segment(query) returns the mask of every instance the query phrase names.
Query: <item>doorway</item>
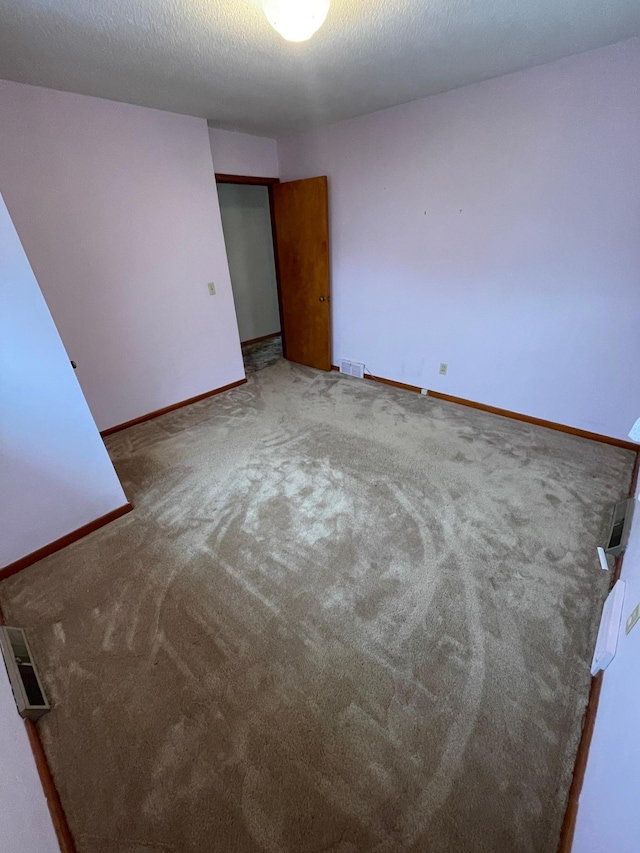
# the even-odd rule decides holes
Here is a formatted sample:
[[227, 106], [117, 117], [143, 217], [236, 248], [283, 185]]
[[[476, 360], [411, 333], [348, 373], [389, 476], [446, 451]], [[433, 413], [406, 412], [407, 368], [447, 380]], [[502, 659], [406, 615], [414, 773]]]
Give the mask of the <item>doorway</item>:
[[323, 176], [282, 183], [276, 178], [248, 177], [216, 173], [216, 177], [224, 235], [246, 371], [250, 372], [272, 363], [282, 356], [297, 363], [323, 370], [331, 370], [331, 330], [327, 178]]
[[247, 375], [273, 363], [283, 356], [280, 308], [271, 217], [270, 184], [241, 182], [234, 176], [217, 176], [218, 194], [221, 216], [245, 369]]

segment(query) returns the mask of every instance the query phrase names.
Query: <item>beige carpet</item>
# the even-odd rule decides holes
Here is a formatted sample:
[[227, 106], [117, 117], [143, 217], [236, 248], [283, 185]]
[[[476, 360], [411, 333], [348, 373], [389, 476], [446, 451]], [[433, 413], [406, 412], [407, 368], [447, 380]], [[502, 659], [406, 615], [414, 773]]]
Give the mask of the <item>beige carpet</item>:
[[277, 362], [283, 355], [282, 337], [280, 335], [252, 344], [244, 344], [242, 347], [242, 352], [245, 371], [247, 375]]
[[26, 625], [56, 709], [39, 725], [80, 853], [321, 853], [419, 853], [555, 853], [589, 684], [588, 666], [608, 577], [596, 566], [595, 549], [614, 500], [627, 496], [632, 453], [366, 382], [279, 363], [251, 375], [248, 385], [112, 436], [107, 442], [135, 512], [0, 585], [0, 599], [8, 622]]

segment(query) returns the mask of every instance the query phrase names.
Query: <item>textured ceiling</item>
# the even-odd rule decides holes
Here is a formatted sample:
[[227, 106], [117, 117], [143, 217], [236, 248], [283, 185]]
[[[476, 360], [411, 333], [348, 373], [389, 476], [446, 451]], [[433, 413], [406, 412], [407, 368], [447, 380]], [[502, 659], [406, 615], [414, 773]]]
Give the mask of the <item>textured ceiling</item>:
[[204, 117], [216, 126], [273, 136], [282, 136], [490, 78], [640, 34], [640, 0], [332, 0], [327, 22], [311, 41], [299, 44], [286, 43], [268, 24], [257, 0], [0, 0], [0, 77]]

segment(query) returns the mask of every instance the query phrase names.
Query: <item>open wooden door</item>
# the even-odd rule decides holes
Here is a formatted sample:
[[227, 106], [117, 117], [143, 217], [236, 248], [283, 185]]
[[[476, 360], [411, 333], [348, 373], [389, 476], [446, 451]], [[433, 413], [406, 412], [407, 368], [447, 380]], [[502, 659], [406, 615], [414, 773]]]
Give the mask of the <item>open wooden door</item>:
[[281, 312], [285, 346], [284, 356], [291, 361], [327, 371], [331, 369], [330, 287], [328, 245], [328, 197], [326, 176], [277, 184], [272, 186], [275, 239], [279, 272]]

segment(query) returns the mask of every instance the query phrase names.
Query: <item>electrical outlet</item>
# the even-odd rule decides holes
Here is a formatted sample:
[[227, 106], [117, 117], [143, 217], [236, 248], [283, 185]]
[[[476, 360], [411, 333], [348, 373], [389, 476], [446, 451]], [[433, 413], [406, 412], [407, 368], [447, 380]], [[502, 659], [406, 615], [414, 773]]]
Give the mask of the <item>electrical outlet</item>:
[[446, 363], [442, 363], [441, 362], [439, 371], [440, 375], [446, 375], [447, 373], [448, 366]]
[[428, 394], [428, 389], [424, 388], [421, 388], [421, 394], [425, 396], [429, 395]]
[[209, 282], [208, 285], [208, 290], [210, 295], [212, 296], [216, 295], [216, 291], [214, 282]]
[[640, 619], [640, 604], [638, 604], [633, 611], [628, 617], [626, 622], [625, 633], [628, 635], [633, 628]]

